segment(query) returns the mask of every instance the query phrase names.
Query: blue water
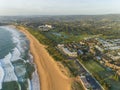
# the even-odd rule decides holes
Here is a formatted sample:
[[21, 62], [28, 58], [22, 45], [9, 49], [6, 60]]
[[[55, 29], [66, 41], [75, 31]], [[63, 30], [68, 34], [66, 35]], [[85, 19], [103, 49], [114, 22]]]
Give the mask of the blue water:
[[8, 31], [5, 29], [0, 27], [0, 59], [4, 58], [8, 53], [12, 51], [12, 50], [15, 46], [15, 45], [12, 40], [12, 34]]
[[[33, 83], [35, 78], [33, 79], [30, 78], [34, 76], [30, 76], [33, 72], [37, 77], [37, 73], [34, 73], [35, 68], [33, 62], [32, 63], [33, 59], [32, 61], [31, 55], [29, 49], [29, 42], [25, 35], [14, 28], [9, 26], [0, 26], [0, 90], [39, 90], [39, 88], [38, 86], [39, 84], [39, 81], [35, 81], [38, 82], [38, 84], [38, 85], [37, 85]], [[38, 88], [37, 89], [32, 88], [33, 86], [37, 86]]]

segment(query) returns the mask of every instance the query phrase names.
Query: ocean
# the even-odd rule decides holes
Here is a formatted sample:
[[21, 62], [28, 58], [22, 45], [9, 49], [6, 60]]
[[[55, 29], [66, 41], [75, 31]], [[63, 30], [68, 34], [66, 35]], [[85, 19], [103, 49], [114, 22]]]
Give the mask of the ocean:
[[38, 77], [35, 65], [33, 62], [33, 58], [31, 54], [30, 53], [29, 41], [24, 34], [17, 30], [15, 27], [11, 26], [0, 26], [0, 90], [40, 90], [39, 78]]

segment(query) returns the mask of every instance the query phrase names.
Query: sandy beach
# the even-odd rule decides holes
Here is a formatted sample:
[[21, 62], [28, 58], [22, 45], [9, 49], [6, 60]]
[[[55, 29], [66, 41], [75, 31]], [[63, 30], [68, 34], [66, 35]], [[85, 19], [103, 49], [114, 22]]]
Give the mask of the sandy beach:
[[30, 41], [30, 50], [34, 58], [34, 61], [37, 67], [38, 72], [40, 80], [40, 89], [43, 90], [71, 90], [71, 79], [62, 73], [56, 62], [49, 54], [45, 48], [45, 46], [39, 43], [39, 41], [33, 36], [23, 27], [19, 27], [19, 30], [25, 34]]

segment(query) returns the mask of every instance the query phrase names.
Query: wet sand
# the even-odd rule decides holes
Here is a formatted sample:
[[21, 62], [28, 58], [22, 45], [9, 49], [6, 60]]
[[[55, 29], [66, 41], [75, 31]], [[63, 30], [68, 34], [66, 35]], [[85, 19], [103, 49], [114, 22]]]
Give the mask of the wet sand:
[[24, 27], [19, 27], [19, 30], [25, 34], [29, 40], [30, 42], [30, 50], [34, 58], [34, 61], [37, 67], [38, 72], [40, 80], [40, 89], [43, 90], [71, 90], [71, 79], [62, 73], [60, 69], [57, 64], [57, 63], [49, 54], [45, 48], [45, 46], [40, 43], [39, 42], [36, 38], [29, 33]]

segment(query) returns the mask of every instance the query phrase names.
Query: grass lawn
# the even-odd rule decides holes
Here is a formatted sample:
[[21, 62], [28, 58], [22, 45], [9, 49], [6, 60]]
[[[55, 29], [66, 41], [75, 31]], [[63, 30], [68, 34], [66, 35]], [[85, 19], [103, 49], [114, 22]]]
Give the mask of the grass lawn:
[[83, 63], [88, 70], [92, 73], [97, 73], [105, 70], [103, 67], [96, 62], [92, 60], [88, 62], [83, 62]]
[[76, 42], [80, 42], [78, 41], [85, 39], [83, 38], [91, 36], [89, 35], [85, 35], [87, 34], [83, 35], [75, 35], [63, 32], [50, 31], [48, 32], [42, 32], [46, 37], [54, 41], [59, 44], [60, 43], [66, 43], [75, 41]]

